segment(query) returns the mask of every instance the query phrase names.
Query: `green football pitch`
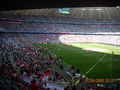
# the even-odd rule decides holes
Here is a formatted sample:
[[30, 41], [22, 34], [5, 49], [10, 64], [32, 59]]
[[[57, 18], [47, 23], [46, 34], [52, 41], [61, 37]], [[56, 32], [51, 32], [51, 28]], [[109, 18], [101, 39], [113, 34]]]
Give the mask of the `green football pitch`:
[[64, 61], [64, 63], [68, 65], [72, 65], [77, 68], [79, 68], [81, 73], [83, 73], [86, 77], [96, 79], [108, 79], [112, 78], [113, 79], [120, 78], [120, 47], [113, 46], [100, 44], [86, 43], [82, 43], [80, 44], [48, 44], [34, 44], [38, 49], [42, 47], [45, 47], [49, 49], [50, 51], [50, 52], [59, 57], [62, 57]]

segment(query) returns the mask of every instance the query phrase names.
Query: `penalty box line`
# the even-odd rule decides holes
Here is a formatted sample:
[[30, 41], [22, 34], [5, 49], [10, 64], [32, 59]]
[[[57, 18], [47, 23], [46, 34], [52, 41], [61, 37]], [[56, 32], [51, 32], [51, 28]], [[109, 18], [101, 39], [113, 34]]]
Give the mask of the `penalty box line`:
[[103, 60], [103, 58], [108, 54], [104, 54], [106, 55], [102, 55], [104, 56], [100, 58], [98, 62], [97, 60], [97, 64], [96, 62], [85, 74], [88, 74], [92, 69], [93, 71], [93, 69], [99, 62]]

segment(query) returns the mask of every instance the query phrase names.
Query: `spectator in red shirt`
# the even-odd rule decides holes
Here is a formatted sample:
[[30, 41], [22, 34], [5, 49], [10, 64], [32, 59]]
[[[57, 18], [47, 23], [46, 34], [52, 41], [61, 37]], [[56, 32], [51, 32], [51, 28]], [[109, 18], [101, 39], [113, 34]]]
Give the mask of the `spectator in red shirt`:
[[31, 86], [30, 84], [31, 90], [40, 90], [39, 86], [40, 88], [39, 84], [36, 84], [36, 80], [33, 79], [31, 82]]

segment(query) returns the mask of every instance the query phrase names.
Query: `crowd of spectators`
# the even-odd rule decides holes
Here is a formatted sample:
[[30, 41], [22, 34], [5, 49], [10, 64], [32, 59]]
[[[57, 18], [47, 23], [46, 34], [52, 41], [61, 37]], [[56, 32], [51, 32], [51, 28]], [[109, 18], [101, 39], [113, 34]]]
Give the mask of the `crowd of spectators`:
[[87, 33], [119, 33], [120, 25], [93, 25], [95, 24], [91, 25], [91, 23], [88, 23], [88, 25], [83, 25], [85, 24], [79, 25], [79, 24], [77, 25], [73, 24], [75, 25], [71, 24], [59, 24], [55, 23], [57, 24], [53, 23], [55, 24], [51, 23], [40, 23], [42, 24], [38, 23], [23, 23], [25, 22], [21, 23], [13, 23], [9, 22], [5, 21], [7, 22], [0, 22], [0, 30], [3, 31], [15, 31], [13, 30], [18, 31], [32, 31], [39, 32], [44, 33], [42, 32], [47, 33], [49, 33], [54, 32], [52, 33], [65, 32], [72, 32]]
[[110, 45], [116, 46], [120, 46], [120, 36], [106, 35], [72, 35], [62, 34], [64, 35], [58, 34], [38, 34], [36, 35], [33, 34], [29, 35], [24, 35], [32, 41], [30, 42], [37, 43], [48, 43], [46, 42], [51, 43], [96, 43]]
[[[98, 33], [102, 32], [102, 33], [106, 32], [106, 33], [110, 32], [109, 33], [113, 32], [114, 33], [118, 33], [120, 28], [119, 22], [120, 24], [119, 20], [109, 19], [111, 20], [97, 20], [99, 19], [94, 20], [90, 19], [89, 21], [89, 19], [85, 19], [70, 17], [65, 17], [51, 16], [53, 17], [47, 16], [40, 16], [30, 15], [32, 16], [28, 15], [22, 15], [18, 14], [18, 15], [3, 13], [1, 13], [0, 16], [0, 30], [17, 31], [30, 31], [47, 32], [72, 32], [89, 33]], [[44, 22], [42, 23], [36, 23], [38, 22]], [[18, 20], [18, 24], [17, 22]], [[48, 23], [45, 23], [46, 22]], [[67, 24], [64, 24], [65, 23]], [[82, 25], [79, 25], [80, 24]], [[88, 25], [85, 25], [86, 24]], [[112, 24], [114, 25], [111, 25]]]
[[21, 46], [18, 44], [16, 44], [20, 46], [18, 47], [12, 42], [6, 42], [5, 40], [1, 39], [0, 42], [1, 47], [0, 48], [1, 49], [0, 54], [1, 57], [0, 60], [1, 61], [0, 66], [1, 67], [0, 70], [3, 74], [7, 75], [10, 79], [14, 80], [16, 83], [21, 84], [21, 87], [25, 87], [23, 84], [25, 83], [20, 83], [19, 80], [22, 80], [30, 84], [31, 89], [34, 90], [40, 90], [38, 89], [33, 89], [36, 88], [43, 88], [42, 86], [43, 84], [41, 83], [45, 83], [45, 81], [62, 82], [67, 82], [66, 78], [60, 73], [55, 71], [50, 64], [53, 63], [58, 63], [60, 60], [57, 59], [57, 57], [51, 55], [47, 48], [42, 48], [38, 50], [35, 48], [30, 46], [24, 47], [21, 44]]

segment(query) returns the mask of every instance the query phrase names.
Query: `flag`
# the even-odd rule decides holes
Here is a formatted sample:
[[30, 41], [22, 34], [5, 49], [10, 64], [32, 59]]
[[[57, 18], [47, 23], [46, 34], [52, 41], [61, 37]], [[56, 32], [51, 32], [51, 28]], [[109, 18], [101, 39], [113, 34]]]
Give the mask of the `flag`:
[[48, 79], [51, 73], [49, 72], [45, 72], [47, 73], [43, 74], [41, 78], [40, 79], [40, 80], [47, 81], [48, 81]]

